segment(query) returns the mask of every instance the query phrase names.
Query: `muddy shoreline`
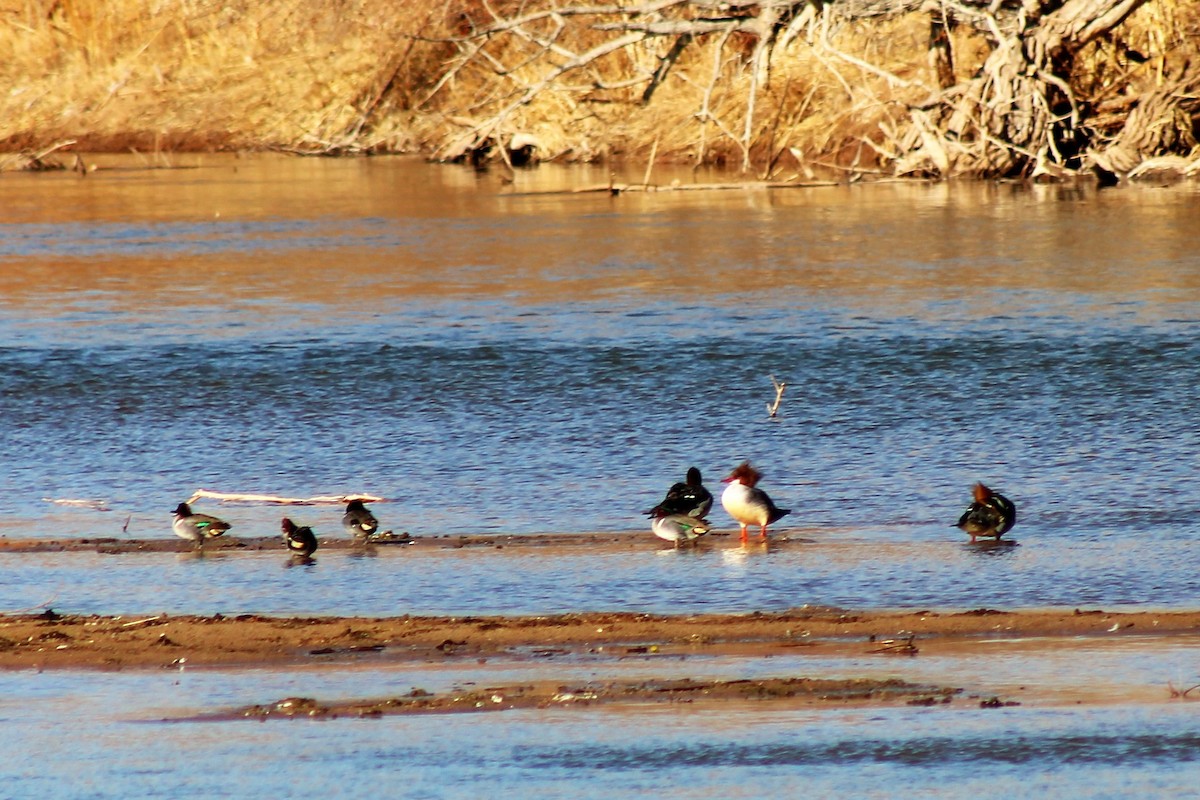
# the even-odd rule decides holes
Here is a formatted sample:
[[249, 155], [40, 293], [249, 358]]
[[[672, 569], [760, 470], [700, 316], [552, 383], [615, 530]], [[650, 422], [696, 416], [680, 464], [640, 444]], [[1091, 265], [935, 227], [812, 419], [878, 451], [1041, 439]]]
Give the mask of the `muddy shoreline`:
[[[321, 551], [342, 551], [372, 548], [461, 549], [465, 548], [500, 549], [507, 547], [635, 546], [646, 545], [658, 546], [664, 543], [643, 532], [555, 533], [540, 534], [481, 534], [414, 536], [404, 532], [389, 532], [378, 535], [365, 544], [347, 537], [327, 538], [319, 536], [318, 558]], [[128, 553], [188, 553], [196, 551], [194, 543], [175, 537], [146, 539], [109, 537], [55, 538], [0, 538], [0, 553], [97, 552], [116, 555]], [[205, 541], [203, 552], [247, 552], [270, 551], [286, 552], [280, 536], [250, 537], [223, 536]], [[783, 544], [805, 540], [795, 537], [782, 536], [771, 540], [771, 544]], [[705, 538], [730, 539], [730, 532], [720, 532]]]
[[[152, 670], [298, 668], [325, 670], [402, 668], [468, 670], [480, 679], [472, 685], [434, 693], [414, 687], [410, 694], [379, 697], [286, 697], [243, 707], [200, 712], [180, 719], [380, 717], [397, 714], [472, 713], [508, 710], [661, 704], [691, 706], [742, 703], [780, 707], [847, 705], [973, 705], [996, 709], [1018, 703], [982, 679], [964, 689], [962, 675], [943, 671], [914, 682], [905, 678], [905, 664], [924, 655], [976, 654], [984, 642], [989, 653], [1092, 644], [1101, 648], [1135, 636], [1139, 647], [1163, 648], [1200, 634], [1200, 610], [1107, 611], [1095, 608], [862, 610], [803, 606], [779, 612], [671, 615], [624, 612], [580, 612], [530, 616], [471, 615], [374, 617], [156, 614], [132, 616], [73, 615], [49, 609], [0, 615], [0, 670]], [[550, 548], [584, 551], [659, 547], [642, 532], [601, 532], [581, 534], [411, 536], [396, 533], [366, 547], [434, 550]], [[193, 545], [181, 539], [0, 539], [0, 553], [97, 552], [108, 554], [189, 553]], [[796, 656], [891, 660], [886, 677], [824, 673], [817, 667], [781, 674], [762, 676], [769, 658]], [[204, 552], [231, 554], [283, 550], [280, 539], [273, 537], [213, 539]], [[703, 676], [707, 657], [744, 663], [755, 680], [717, 680]], [[524, 665], [537, 676], [519, 684], [487, 680], [492, 670]], [[586, 664], [591, 679], [565, 683], [555, 677], [564, 665]], [[752, 548], [803, 546], [803, 536], [787, 535], [745, 545]], [[364, 547], [347, 537], [321, 541], [323, 550], [343, 551]], [[735, 539], [715, 537], [700, 547], [740, 547]], [[624, 669], [633, 661], [648, 677], [629, 678]], [[1167, 697], [1165, 688], [1149, 687], [1151, 693]], [[1086, 702], [1103, 702], [1102, 692]]]
[[[378, 717], [402, 714], [475, 713], [522, 709], [743, 704], [772, 708], [911, 705], [998, 708], [1021, 704], [1036, 696], [1036, 675], [1018, 692], [945, 669], [912, 682], [904, 669], [924, 655], [992, 654], [1079, 645], [1118, 646], [1123, 637], [1136, 637], [1138, 646], [1154, 650], [1200, 634], [1200, 611], [1110, 613], [1097, 609], [1010, 611], [983, 608], [965, 612], [881, 612], [802, 608], [778, 613], [663, 615], [627, 613], [571, 613], [545, 616], [307, 617], [157, 615], [137, 617], [60, 615], [55, 611], [0, 617], [0, 670], [154, 670], [296, 668], [326, 670], [418, 667], [417, 674], [465, 671], [477, 679], [436, 693], [415, 686], [408, 694], [368, 697], [286, 697], [241, 707], [185, 713], [172, 721], [203, 720]], [[798, 656], [885, 660], [887, 675], [835, 674], [785, 657]], [[744, 665], [756, 679], [717, 680], [703, 674], [712, 658]], [[518, 683], [488, 680], [521, 665], [537, 677]], [[560, 680], [562, 666], [586, 664], [588, 679]], [[763, 677], [763, 666], [778, 656], [792, 665]], [[1150, 696], [1167, 701], [1169, 687], [1147, 687]], [[1070, 702], [1106, 702], [1103, 691]], [[628, 677], [629, 665], [650, 677]]]
[[138, 617], [61, 615], [53, 611], [0, 618], [0, 669], [79, 669], [172, 668], [180, 665], [222, 667], [338, 664], [363, 660], [439, 664], [466, 660], [484, 663], [491, 659], [546, 661], [562, 657], [617, 658], [633, 655], [733, 655], [755, 657], [806, 650], [845, 649], [891, 657], [979, 638], [1020, 640], [1032, 637], [1094, 637], [1099, 640], [1131, 635], [1165, 638], [1176, 635], [1200, 634], [1200, 611], [1179, 611], [1111, 613], [1096, 609], [1013, 611], [1002, 610], [882, 612], [800, 608], [778, 613], [665, 615], [630, 613], [574, 613], [540, 616], [368, 617], [309, 617], [152, 615]]
[[[584, 708], [603, 705], [633, 704], [704, 705], [716, 703], [744, 702], [794, 706], [907, 704], [926, 706], [950, 704], [964, 693], [961, 689], [914, 684], [897, 679], [837, 679], [797, 677], [754, 680], [697, 680], [690, 678], [640, 680], [613, 680], [566, 684], [550, 681], [457, 690], [436, 694], [417, 689], [401, 696], [323, 702], [309, 697], [288, 697], [272, 703], [253, 705], [189, 718], [201, 720], [296, 718], [374, 717], [400, 714], [475, 713], [534, 708]], [[981, 701], [987, 708], [1020, 704], [991, 697]]]

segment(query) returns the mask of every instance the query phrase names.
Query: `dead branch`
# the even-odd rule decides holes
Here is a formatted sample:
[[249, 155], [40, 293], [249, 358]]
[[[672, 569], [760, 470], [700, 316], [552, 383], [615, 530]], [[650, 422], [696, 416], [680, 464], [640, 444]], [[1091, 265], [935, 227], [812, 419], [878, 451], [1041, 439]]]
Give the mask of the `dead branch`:
[[893, 655], [905, 655], [914, 656], [919, 653], [919, 649], [915, 644], [915, 633], [909, 633], [905, 636], [898, 639], [887, 639], [879, 641], [878, 646], [870, 651], [872, 653], [881, 653]]
[[443, 154], [443, 158], [452, 159], [458, 157], [464, 152], [475, 149], [495, 134], [514, 111], [530, 102], [540, 93], [552, 85], [564, 74], [591, 64], [604, 56], [622, 49], [629, 45], [642, 41], [645, 37], [645, 33], [635, 32], [597, 46], [586, 52], [555, 67], [540, 80], [531, 86], [518, 98], [506, 106], [488, 120], [476, 126], [460, 144]]
[[[913, 115], [912, 134], [907, 141], [912, 153], [923, 153], [929, 166], [944, 176], [949, 168], [980, 174], [1023, 175], [1079, 169], [1088, 134], [1082, 109], [1071, 86], [1071, 69], [1078, 54], [1087, 44], [1108, 33], [1148, 0], [1068, 0], [1064, 4], [1043, 0], [1026, 0], [1027, 12], [1015, 26], [1005, 25], [990, 10], [977, 12], [951, 0], [945, 2], [984, 24], [997, 43], [977, 77], [944, 91], [922, 108], [929, 116]], [[938, 151], [958, 150], [954, 165]]]
[[707, 123], [712, 122], [720, 127], [719, 120], [711, 113], [711, 100], [722, 71], [722, 58], [726, 44], [731, 34], [728, 30], [722, 36], [713, 52], [712, 76], [703, 94], [701, 107], [696, 116], [701, 123], [700, 136], [697, 153], [696, 164], [703, 163], [706, 143]]
[[767, 58], [773, 44], [779, 19], [779, 11], [776, 7], [764, 8], [754, 23], [753, 32], [758, 39], [749, 63], [750, 77], [750, 86], [746, 103], [745, 120], [742, 141], [743, 160], [742, 169], [744, 173], [750, 170], [750, 153], [752, 142], [754, 113], [759, 87], [767, 68]]
[[660, 139], [656, 137], [649, 156], [645, 172], [643, 178], [643, 185], [649, 185], [651, 175], [654, 165]]
[[356, 499], [366, 502], [385, 502], [385, 498], [366, 494], [332, 495], [303, 498], [293, 498], [275, 495], [220, 492], [203, 489], [197, 489], [194, 494], [185, 502], [191, 504], [202, 498], [213, 499], [226, 502], [264, 503], [290, 505], [321, 505], [325, 504], [336, 505], [344, 504]]
[[603, 6], [572, 6], [556, 7], [542, 11], [532, 12], [507, 20], [498, 18], [494, 24], [476, 30], [469, 34], [457, 37], [425, 37], [417, 34], [412, 37], [419, 40], [443, 43], [459, 43], [481, 38], [490, 38], [497, 34], [507, 32], [513, 28], [548, 19], [581, 16], [597, 16], [628, 15], [632, 16], [653, 15], [672, 7], [689, 5], [692, 0], [659, 0], [659, 1], [636, 6], [607, 5]]
[[[1200, 111], [1200, 66], [1186, 61], [1178, 70], [1165, 74], [1159, 88], [1139, 99], [1124, 117], [1124, 124], [1106, 145], [1096, 147], [1087, 155], [1102, 175], [1136, 177], [1143, 174], [1152, 174], [1161, 170], [1187, 176], [1193, 172], [1194, 151], [1197, 146], [1194, 121]], [[1188, 154], [1186, 159], [1178, 153]], [[1165, 159], [1179, 159], [1173, 162]]]
[[770, 379], [775, 391], [775, 399], [773, 403], [767, 403], [767, 410], [770, 418], [775, 418], [781, 403], [782, 397], [787, 385], [785, 382], [777, 381], [774, 375], [770, 375]]
[[43, 501], [58, 505], [70, 507], [85, 508], [92, 510], [105, 512], [111, 510], [106, 501], [102, 500], [67, 498], [54, 498], [42, 497]]
[[23, 150], [0, 161], [0, 172], [11, 170], [18, 170], [35, 172], [65, 170], [65, 165], [48, 157], [58, 150], [75, 144], [77, 140], [71, 139], [57, 142], [39, 151]]
[[728, 191], [732, 190], [753, 191], [837, 187], [845, 184], [836, 181], [745, 181], [741, 182], [717, 183], [675, 184], [665, 185], [609, 183], [577, 187], [568, 189], [541, 190], [525, 192], [511, 192], [504, 196], [511, 197], [546, 196], [600, 193], [618, 195], [626, 193], [644, 193], [706, 191]]
[[648, 105], [654, 93], [665, 79], [671, 68], [676, 62], [686, 47], [694, 41], [696, 35], [689, 33], [679, 35], [669, 50], [660, 60], [659, 66], [655, 71], [649, 83], [643, 92], [641, 100], [643, 106]]
[[[826, 135], [827, 154], [804, 148], [815, 159], [841, 149], [858, 171], [864, 151], [893, 174], [1064, 175], [1085, 167], [1088, 153], [1096, 165], [1117, 164], [1123, 176], [1147, 158], [1187, 154], [1189, 125], [1194, 130], [1200, 111], [1188, 98], [1195, 90], [1166, 92], [1144, 113], [1155, 122], [1141, 122], [1119, 143], [1092, 123], [1097, 111], [1073, 66], [1085, 46], [1107, 38], [1148, 0], [671, 0], [648, 0], [630, 5], [530, 0], [508, 16], [484, 0], [453, 36], [412, 38], [454, 46], [458, 52], [419, 105], [425, 107], [469, 75], [494, 76], [457, 108], [479, 112], [460, 135], [436, 149], [436, 157], [449, 161], [490, 151], [512, 133], [516, 112], [546, 96], [570, 107], [592, 103], [579, 117], [595, 116], [596, 102], [647, 108], [671, 79], [697, 87], [695, 160], [710, 158], [710, 125], [740, 153], [743, 170], [750, 169], [752, 155], [763, 154], [767, 175], [781, 152], [800, 152], [792, 142], [777, 140], [782, 107], [760, 111], [771, 74], [802, 48], [842, 86], [849, 110], [839, 117], [849, 129], [861, 118], [869, 135], [850, 130]], [[928, 61], [898, 67], [853, 49], [841, 35], [848, 24], [909, 14], [923, 14], [929, 34]], [[967, 80], [957, 82], [951, 30], [967, 25], [991, 48]], [[1161, 128], [1162, 113], [1177, 117], [1161, 143], [1136, 147], [1137, 132]], [[1110, 95], [1136, 97], [1127, 74], [1119, 85], [1105, 85]], [[711, 76], [699, 60], [685, 58], [701, 44], [711, 52]], [[587, 79], [565, 79], [581, 72]]]
[[1168, 689], [1171, 697], [1174, 698], [1186, 699], [1189, 693], [1197, 689], [1200, 689], [1200, 684], [1184, 689], [1177, 689], [1172, 682], [1168, 681]]

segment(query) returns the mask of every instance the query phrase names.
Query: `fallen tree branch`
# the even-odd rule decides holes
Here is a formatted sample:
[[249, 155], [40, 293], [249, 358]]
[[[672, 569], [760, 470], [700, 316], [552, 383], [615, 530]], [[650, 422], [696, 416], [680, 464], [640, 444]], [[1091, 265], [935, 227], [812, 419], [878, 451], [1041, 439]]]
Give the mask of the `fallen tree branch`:
[[58, 505], [70, 507], [85, 508], [97, 511], [107, 511], [111, 510], [106, 501], [102, 500], [63, 498], [56, 498], [42, 497], [43, 501]]
[[506, 106], [488, 120], [479, 125], [454, 148], [442, 154], [442, 158], [454, 159], [469, 151], [473, 150], [492, 137], [514, 111], [530, 102], [541, 92], [550, 86], [562, 75], [590, 64], [600, 58], [644, 39], [645, 33], [631, 33], [624, 36], [597, 46], [573, 59], [557, 66], [536, 83], [532, 85], [517, 99]]
[[749, 191], [787, 189], [822, 188], [841, 186], [845, 184], [837, 181], [748, 181], [744, 182], [658, 185], [610, 183], [584, 186], [571, 189], [514, 192], [503, 195], [507, 197], [521, 197], [605, 193], [615, 195], [626, 193], [642, 193], [743, 190]]
[[770, 418], [775, 418], [781, 403], [782, 397], [787, 386], [786, 382], [777, 381], [774, 375], [770, 375], [770, 379], [773, 385], [776, 395], [773, 403], [767, 403], [767, 410]]
[[1184, 689], [1177, 689], [1172, 682], [1168, 681], [1168, 689], [1171, 697], [1176, 698], [1186, 699], [1189, 693], [1197, 689], [1200, 689], [1200, 684]]
[[649, 83], [643, 92], [641, 100], [643, 106], [648, 105], [658, 87], [662, 84], [670, 70], [688, 45], [694, 41], [695, 35], [691, 33], [686, 33], [679, 36], [668, 51], [660, 60], [659, 66], [654, 72]]
[[[624, 105], [642, 110], [661, 96], [672, 77], [682, 85], [667, 103], [684, 98], [695, 110], [664, 107], [679, 122], [697, 126], [693, 142], [679, 143], [676, 127], [670, 139], [654, 132], [667, 152], [695, 151], [697, 164], [738, 154], [744, 171], [761, 158], [768, 176], [781, 152], [803, 153], [812, 165], [828, 159], [839, 169], [870, 170], [877, 165], [892, 174], [1030, 176], [1041, 174], [1066, 175], [1085, 167], [1085, 155], [1112, 132], [1094, 125], [1096, 85], [1106, 97], [1137, 97], [1146, 91], [1131, 75], [1107, 70], [1094, 79], [1077, 59], [1089, 44], [1121, 37], [1115, 29], [1148, 0], [663, 0], [616, 4], [574, 4], [569, 0], [524, 0], [508, 16], [489, 0], [477, 0], [450, 36], [414, 38], [455, 47], [458, 52], [419, 104], [422, 108], [453, 88], [470, 94], [455, 98], [454, 115], [468, 109], [477, 118], [435, 148], [435, 159], [483, 162], [502, 154], [504, 138], [530, 128], [565, 105], [572, 118], [560, 128], [570, 138], [570, 123], [588, 120], [589, 130], [579, 133], [577, 153], [632, 153], [618, 134], [610, 151], [594, 147], [596, 125], [620, 128], [629, 118], [598, 109]], [[898, 18], [918, 14], [928, 34], [928, 63], [888, 63], [895, 49], [862, 44], [862, 20]], [[838, 125], [808, 125], [804, 133], [822, 144], [795, 140], [805, 121], [790, 110], [790, 86], [822, 101], [833, 100], [840, 84], [848, 111], [825, 111]], [[971, 49], [987, 46], [973, 65], [952, 55], [951, 30], [968, 25]], [[1160, 103], [1163, 113], [1180, 114], [1174, 130], [1184, 131], [1200, 114], [1185, 103]], [[1184, 155], [1186, 138], [1181, 132], [1146, 156]], [[799, 55], [826, 68], [830, 81], [794, 68]], [[785, 90], [767, 92], [770, 77], [784, 69]], [[546, 109], [517, 113], [544, 97]], [[786, 106], [793, 131], [779, 127]], [[955, 69], [972, 76], [955, 84]], [[586, 79], [565, 79], [580, 70]]]
[[294, 498], [275, 495], [220, 492], [203, 489], [198, 489], [186, 502], [190, 504], [202, 498], [213, 499], [225, 502], [261, 503], [291, 505], [333, 505], [344, 504], [356, 499], [366, 502], [386, 502], [385, 498], [366, 494], [330, 495], [305, 498]]

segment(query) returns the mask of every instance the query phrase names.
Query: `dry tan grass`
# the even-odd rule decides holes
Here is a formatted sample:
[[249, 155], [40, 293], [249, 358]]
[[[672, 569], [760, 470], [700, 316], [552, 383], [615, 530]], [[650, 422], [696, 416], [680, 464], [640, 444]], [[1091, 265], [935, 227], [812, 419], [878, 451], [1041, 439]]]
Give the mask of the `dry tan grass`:
[[401, 149], [412, 145], [400, 117], [381, 118], [367, 135], [361, 130], [361, 110], [372, 101], [411, 42], [402, 35], [413, 24], [414, 4], [336, 0], [291, 0], [262, 4], [246, 0], [127, 0], [118, 4], [99, 0], [4, 0], [0, 5], [0, 51], [12, 54], [0, 62], [0, 83], [11, 88], [0, 100], [0, 140], [8, 149], [43, 146], [58, 139], [74, 139], [87, 149], [249, 147]]
[[[244, 0], [0, 0], [0, 86], [0, 150], [41, 149], [69, 139], [88, 151], [288, 148], [308, 152], [435, 151], [545, 75], [546, 60], [528, 60], [533, 46], [513, 37], [490, 46], [493, 57], [518, 67], [502, 77], [478, 62], [463, 69], [431, 96], [430, 90], [454, 60], [454, 46], [412, 38], [461, 34], [489, 20], [481, 0], [283, 0], [265, 4]], [[813, 165], [832, 164], [866, 170], [887, 162], [907, 105], [928, 96], [935, 82], [926, 58], [928, 19], [917, 16], [843, 26], [829, 40], [833, 50], [814, 48], [801, 37], [774, 54], [750, 122], [749, 151], [757, 170], [779, 174]], [[577, 91], [546, 91], [505, 119], [506, 128], [536, 133], [545, 152], [579, 160], [620, 156], [741, 164], [754, 40], [733, 38], [719, 51], [717, 37], [710, 35], [687, 50], [647, 107], [639, 103], [643, 85], [606, 89], [589, 86], [598, 82], [617, 84], [653, 67], [671, 42], [664, 38], [623, 50], [563, 79]], [[1151, 86], [1162, 77], [1165, 61], [1196, 56], [1200, 0], [1153, 0], [1123, 27], [1126, 40], [1100, 42], [1077, 67], [1093, 102], [1106, 102], [1116, 85]], [[976, 70], [989, 49], [981, 38], [960, 27], [953, 37], [959, 78]], [[580, 51], [609, 35], [584, 28], [563, 35], [562, 44]], [[524, 5], [513, 0], [489, 5], [502, 14]]]
[[[755, 42], [732, 39], [722, 47], [718, 36], [709, 36], [687, 49], [648, 106], [640, 103], [644, 84], [612, 89], [589, 89], [588, 84], [618, 84], [652, 70], [673, 40], [661, 39], [629, 47], [563, 79], [579, 91], [545, 92], [506, 119], [506, 130], [534, 132], [550, 154], [565, 153], [574, 158], [647, 157], [652, 150], [662, 160], [741, 164], [751, 77], [748, 62]], [[906, 102], [929, 94], [924, 38], [929, 22], [915, 17], [846, 28], [833, 42], [856, 58], [869, 59], [897, 77], [897, 82], [817, 51], [800, 39], [776, 54], [759, 92], [751, 123], [750, 150], [753, 162], [766, 166], [795, 162], [790, 150], [868, 167], [878, 158], [871, 141], [880, 137], [879, 124], [892, 121]], [[494, 112], [524, 87], [534, 84], [545, 74], [545, 62], [527, 60], [536, 49], [520, 39], [508, 39], [488, 48], [497, 63], [525, 65], [500, 79], [480, 60], [463, 69], [427, 108], [437, 112], [418, 121], [418, 136], [424, 142], [436, 142], [449, 124], [465, 128]], [[601, 33], [584, 30], [560, 40], [564, 46], [581, 53], [601, 41]]]

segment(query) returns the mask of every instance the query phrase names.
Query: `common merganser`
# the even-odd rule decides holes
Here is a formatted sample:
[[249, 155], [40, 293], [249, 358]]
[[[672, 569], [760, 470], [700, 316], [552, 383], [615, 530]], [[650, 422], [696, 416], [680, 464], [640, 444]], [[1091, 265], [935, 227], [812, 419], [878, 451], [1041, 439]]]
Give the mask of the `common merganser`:
[[296, 525], [288, 517], [283, 517], [281, 523], [284, 541], [288, 549], [295, 554], [305, 557], [311, 556], [317, 549], [318, 543], [315, 535], [311, 528], [307, 526], [300, 527]]
[[357, 539], [369, 539], [378, 530], [378, 520], [365, 506], [362, 500], [355, 499], [348, 502], [345, 513], [342, 519], [342, 524], [346, 531]]
[[974, 499], [955, 525], [969, 534], [973, 544], [978, 537], [1000, 540], [1001, 536], [1012, 528], [1016, 521], [1016, 511], [1015, 504], [1004, 496], [993, 491], [981, 483], [976, 483], [973, 488]]
[[710, 531], [708, 524], [702, 520], [695, 517], [683, 514], [656, 515], [652, 521], [652, 531], [660, 538], [674, 543], [677, 548], [681, 543], [694, 541]]
[[684, 515], [697, 519], [704, 519], [713, 505], [713, 496], [702, 484], [702, 476], [699, 468], [691, 467], [686, 474], [686, 482], [675, 483], [669, 490], [661, 503], [644, 513], [651, 517], [665, 517], [673, 515]]
[[222, 535], [232, 526], [217, 517], [200, 513], [193, 513], [188, 503], [180, 503], [174, 511], [175, 517], [172, 527], [174, 533], [181, 538], [195, 542], [198, 548], [202, 548], [204, 540]]
[[779, 509], [766, 493], [755, 487], [762, 475], [747, 462], [743, 462], [721, 481], [728, 484], [722, 495], [722, 505], [726, 511], [741, 527], [741, 541], [747, 540], [747, 527], [752, 524], [760, 527], [760, 536], [764, 539], [767, 535], [767, 526], [790, 513], [790, 509]]

